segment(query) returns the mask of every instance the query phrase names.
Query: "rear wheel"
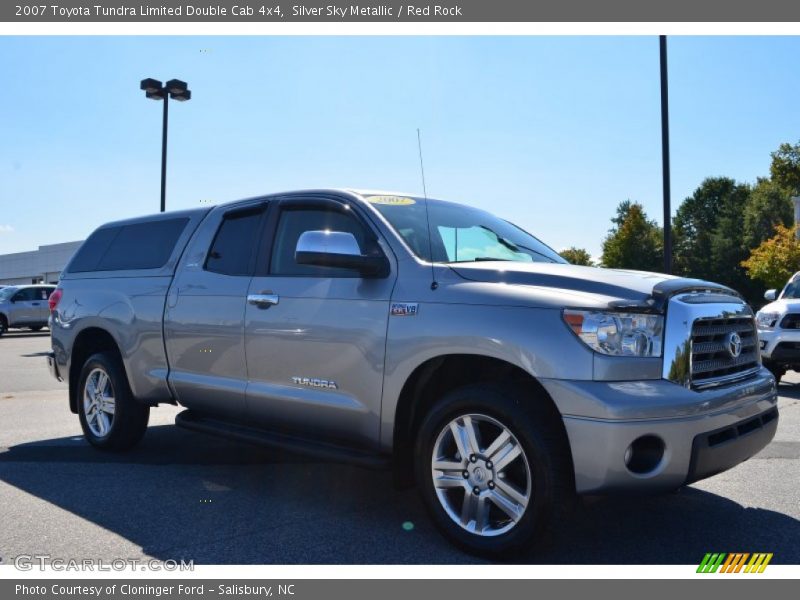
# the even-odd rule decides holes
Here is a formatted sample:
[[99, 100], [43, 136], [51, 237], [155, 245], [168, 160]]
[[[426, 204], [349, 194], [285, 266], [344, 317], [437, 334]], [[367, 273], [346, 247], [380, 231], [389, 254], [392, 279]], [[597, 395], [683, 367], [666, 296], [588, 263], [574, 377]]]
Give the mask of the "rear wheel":
[[103, 450], [120, 451], [126, 450], [137, 444], [145, 433], [149, 417], [149, 407], [136, 401], [131, 392], [120, 359], [109, 353], [98, 353], [89, 357], [83, 366], [78, 385], [78, 409], [80, 422], [86, 439], [94, 446]]
[[560, 420], [544, 398], [531, 397], [522, 387], [498, 385], [474, 385], [455, 390], [440, 400], [424, 420], [419, 432], [415, 456], [417, 479], [425, 504], [443, 534], [468, 551], [480, 554], [501, 555], [516, 551], [544, 538], [545, 533], [555, 526], [564, 508], [570, 505], [574, 495], [573, 476], [568, 446]]
[[34, 332], [38, 332], [42, 330], [43, 328], [43, 326], [32, 326], [34, 327], [30, 327], [30, 330]]
[[1, 337], [7, 332], [8, 328], [8, 323], [5, 316], [4, 315], [0, 315], [0, 337]]

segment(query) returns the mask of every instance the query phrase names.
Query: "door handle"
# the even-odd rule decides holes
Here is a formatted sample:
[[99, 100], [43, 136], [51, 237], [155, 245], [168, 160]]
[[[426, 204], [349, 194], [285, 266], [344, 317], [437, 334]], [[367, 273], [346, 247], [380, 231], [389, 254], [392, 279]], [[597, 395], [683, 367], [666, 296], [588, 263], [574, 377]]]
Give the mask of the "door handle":
[[272, 305], [277, 305], [279, 302], [279, 298], [278, 294], [266, 293], [260, 294], [248, 294], [247, 299], [248, 303], [256, 306], [260, 308], [267, 308]]

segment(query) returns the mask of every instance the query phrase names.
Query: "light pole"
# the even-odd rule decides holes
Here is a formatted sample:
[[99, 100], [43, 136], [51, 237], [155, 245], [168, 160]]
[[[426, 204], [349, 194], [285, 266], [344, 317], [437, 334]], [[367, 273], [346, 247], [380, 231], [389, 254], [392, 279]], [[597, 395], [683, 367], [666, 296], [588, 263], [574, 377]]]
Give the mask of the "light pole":
[[172, 79], [168, 81], [163, 86], [160, 81], [150, 78], [140, 81], [140, 89], [145, 91], [147, 98], [155, 100], [163, 100], [162, 148], [161, 175], [161, 204], [160, 208], [161, 212], [165, 211], [166, 172], [167, 152], [168, 108], [168, 102], [170, 98], [182, 102], [187, 101], [191, 99], [191, 92], [188, 88], [186, 83], [177, 79]]
[[672, 247], [671, 224], [671, 202], [670, 179], [669, 122], [668, 83], [667, 56], [667, 40], [665, 35], [659, 36], [660, 60], [661, 106], [662, 159], [663, 195], [664, 231], [664, 271], [669, 275], [672, 271]]

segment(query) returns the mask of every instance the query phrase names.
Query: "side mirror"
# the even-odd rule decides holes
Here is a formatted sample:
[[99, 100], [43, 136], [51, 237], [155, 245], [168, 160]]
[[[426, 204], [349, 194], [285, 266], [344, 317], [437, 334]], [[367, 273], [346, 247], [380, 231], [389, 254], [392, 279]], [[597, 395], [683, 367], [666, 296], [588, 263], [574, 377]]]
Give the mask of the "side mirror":
[[764, 294], [764, 299], [771, 302], [771, 301], [775, 301], [777, 296], [777, 291], [774, 289], [769, 289], [771, 290], [767, 290]]
[[383, 256], [372, 256], [362, 255], [358, 244], [353, 234], [347, 232], [325, 231], [306, 231], [300, 235], [296, 246], [295, 259], [297, 264], [356, 270], [363, 276], [372, 277], [383, 276], [388, 270], [388, 260]]

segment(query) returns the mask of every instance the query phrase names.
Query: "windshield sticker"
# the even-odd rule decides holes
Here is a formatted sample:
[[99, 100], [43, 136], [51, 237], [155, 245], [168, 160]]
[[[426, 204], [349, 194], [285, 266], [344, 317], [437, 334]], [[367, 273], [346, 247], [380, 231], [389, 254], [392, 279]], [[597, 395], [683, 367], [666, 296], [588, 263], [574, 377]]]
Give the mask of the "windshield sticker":
[[414, 199], [406, 197], [382, 195], [383, 196], [371, 196], [366, 198], [366, 201], [373, 204], [400, 206], [412, 205], [416, 203]]

